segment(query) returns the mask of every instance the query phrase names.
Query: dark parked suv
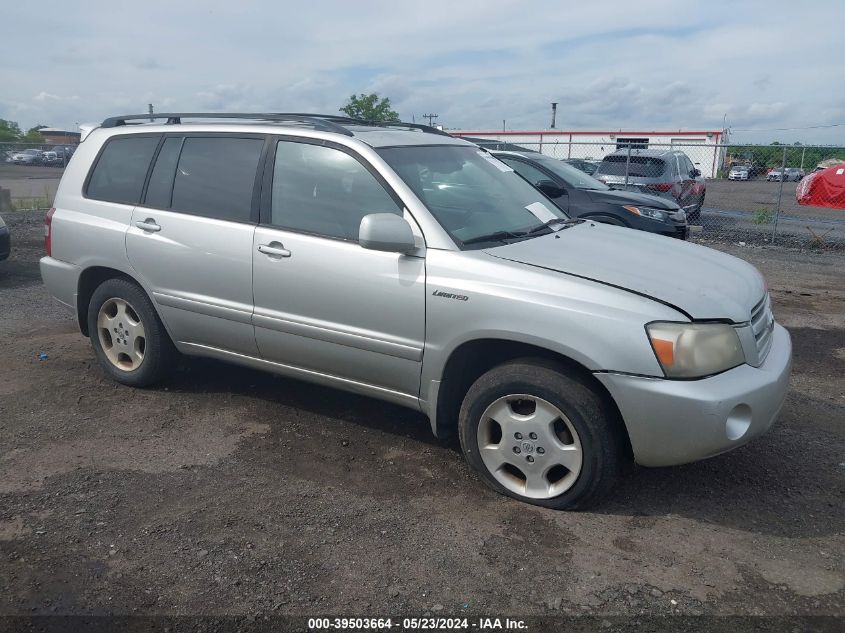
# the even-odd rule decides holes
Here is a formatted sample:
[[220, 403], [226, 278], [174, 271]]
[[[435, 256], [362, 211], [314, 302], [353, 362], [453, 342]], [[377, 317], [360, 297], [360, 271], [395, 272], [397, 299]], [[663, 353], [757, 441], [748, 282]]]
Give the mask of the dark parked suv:
[[509, 166], [550, 198], [557, 206], [571, 217], [592, 219], [598, 222], [637, 229], [683, 239], [687, 238], [688, 228], [685, 214], [675, 202], [664, 198], [631, 191], [616, 190], [567, 163], [537, 152], [506, 152], [492, 151], [491, 153]]
[[706, 188], [704, 178], [685, 153], [675, 150], [631, 150], [629, 157], [627, 148], [610, 154], [604, 157], [594, 175], [598, 179], [610, 186], [664, 197], [675, 201], [686, 211], [687, 217], [691, 222], [699, 221]]

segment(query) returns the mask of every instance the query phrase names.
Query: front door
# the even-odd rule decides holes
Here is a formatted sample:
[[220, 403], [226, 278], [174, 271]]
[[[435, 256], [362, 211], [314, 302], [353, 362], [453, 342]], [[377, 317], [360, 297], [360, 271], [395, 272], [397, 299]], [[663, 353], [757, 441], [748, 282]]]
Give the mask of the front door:
[[262, 204], [262, 222], [255, 232], [253, 246], [253, 280], [255, 336], [262, 358], [288, 367], [293, 373], [363, 392], [379, 391], [400, 401], [417, 398], [425, 332], [425, 258], [363, 249], [357, 242], [361, 217], [371, 213], [403, 213], [401, 202], [364, 163], [345, 149], [318, 142], [279, 140], [267, 169]]

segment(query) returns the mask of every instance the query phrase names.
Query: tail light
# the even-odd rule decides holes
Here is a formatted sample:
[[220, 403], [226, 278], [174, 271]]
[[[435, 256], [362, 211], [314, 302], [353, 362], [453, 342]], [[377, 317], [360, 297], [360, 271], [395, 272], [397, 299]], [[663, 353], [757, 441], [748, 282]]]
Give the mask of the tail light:
[[673, 186], [673, 183], [658, 183], [656, 184], [647, 185], [649, 189], [651, 189], [662, 192], [666, 192], [671, 190]]
[[44, 222], [44, 246], [46, 255], [51, 257], [52, 251], [52, 220], [56, 209], [52, 207], [46, 214]]

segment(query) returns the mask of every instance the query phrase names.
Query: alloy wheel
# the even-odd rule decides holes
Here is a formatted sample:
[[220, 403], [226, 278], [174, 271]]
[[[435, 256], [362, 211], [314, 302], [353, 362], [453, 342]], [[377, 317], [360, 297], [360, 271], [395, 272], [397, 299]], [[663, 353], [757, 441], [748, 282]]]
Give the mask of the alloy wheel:
[[549, 499], [560, 495], [573, 486], [581, 471], [584, 457], [580, 439], [572, 423], [560, 409], [545, 399], [525, 394], [514, 394], [497, 399], [483, 413], [477, 429], [478, 450], [484, 464], [492, 476], [503, 486], [512, 492], [534, 499]]
[[98, 313], [97, 326], [99, 341], [103, 351], [110, 362], [119, 369], [125, 371], [133, 371], [143, 363], [146, 344], [146, 338], [144, 326], [137, 312], [124, 298], [111, 298], [103, 303]]

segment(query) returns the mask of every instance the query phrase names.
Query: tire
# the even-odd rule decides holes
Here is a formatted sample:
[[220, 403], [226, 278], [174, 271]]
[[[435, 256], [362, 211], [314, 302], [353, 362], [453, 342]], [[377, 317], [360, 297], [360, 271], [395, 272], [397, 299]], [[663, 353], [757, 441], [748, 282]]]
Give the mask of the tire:
[[587, 508], [602, 499], [618, 480], [626, 455], [622, 425], [597, 391], [582, 378], [568, 374], [558, 365], [542, 359], [519, 359], [499, 366], [482, 375], [469, 389], [460, 408], [459, 425], [460, 443], [467, 462], [491, 488], [500, 493], [528, 503], [548, 508], [574, 510]]
[[146, 387], [163, 379], [169, 372], [175, 359], [176, 351], [148, 296], [138, 285], [125, 279], [114, 278], [104, 281], [94, 292], [89, 303], [87, 317], [89, 336], [96, 355], [107, 374], [117, 382], [134, 387]]

